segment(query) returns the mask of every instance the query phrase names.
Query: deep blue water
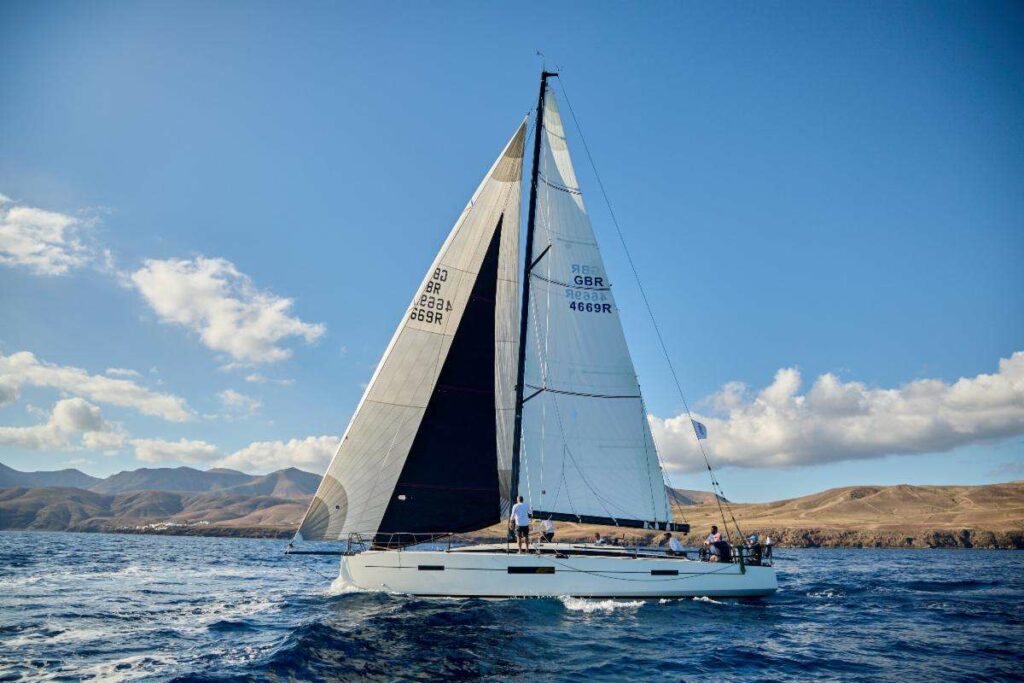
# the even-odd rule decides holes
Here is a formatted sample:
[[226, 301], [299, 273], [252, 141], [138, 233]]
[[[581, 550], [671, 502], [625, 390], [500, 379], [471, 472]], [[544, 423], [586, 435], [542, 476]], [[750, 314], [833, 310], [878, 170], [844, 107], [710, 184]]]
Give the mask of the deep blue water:
[[674, 600], [670, 601], [500, 600], [419, 599], [368, 593], [329, 594], [337, 558], [282, 556], [283, 541], [49, 533], [0, 533], [0, 680], [144, 679], [149, 680], [491, 679], [548, 680], [836, 680], [851, 681], [1024, 680], [1024, 553], [989, 551], [840, 550], [779, 550], [780, 590], [774, 598], [757, 601]]

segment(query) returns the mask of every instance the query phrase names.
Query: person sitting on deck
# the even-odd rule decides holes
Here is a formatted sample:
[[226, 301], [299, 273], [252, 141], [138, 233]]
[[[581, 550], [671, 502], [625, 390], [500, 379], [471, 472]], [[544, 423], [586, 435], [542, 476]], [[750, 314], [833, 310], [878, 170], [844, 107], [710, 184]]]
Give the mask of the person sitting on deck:
[[514, 525], [516, 534], [518, 551], [522, 553], [525, 545], [525, 552], [529, 553], [529, 534], [530, 512], [529, 506], [524, 502], [524, 498], [520, 495], [517, 502], [512, 508], [510, 516], [510, 527]]
[[763, 548], [756, 533], [750, 536], [747, 541], [747, 547], [749, 551], [749, 563], [752, 565], [762, 565]]
[[732, 560], [731, 548], [727, 542], [719, 531], [717, 525], [711, 526], [711, 532], [705, 541], [705, 545], [708, 549], [710, 553], [710, 562], [717, 562], [721, 561], [726, 562]]
[[670, 532], [666, 532], [665, 537], [668, 542], [668, 547], [666, 554], [670, 556], [684, 556], [685, 554], [683, 547], [679, 539], [673, 536]]
[[555, 534], [555, 528], [553, 523], [549, 518], [542, 521], [543, 531], [541, 535], [542, 540], [546, 543], [550, 543], [553, 542]]
[[607, 539], [603, 538], [600, 532], [595, 532], [594, 544], [601, 545], [607, 545]]

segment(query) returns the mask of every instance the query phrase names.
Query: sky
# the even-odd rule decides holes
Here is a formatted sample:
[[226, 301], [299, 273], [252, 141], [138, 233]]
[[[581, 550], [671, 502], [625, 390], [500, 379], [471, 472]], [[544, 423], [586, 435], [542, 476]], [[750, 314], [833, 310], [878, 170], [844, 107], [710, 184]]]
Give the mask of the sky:
[[[859, 484], [980, 484], [1024, 478], [1024, 11], [1019, 3], [888, 2], [782, 3], [152, 3], [12, 1], [0, 5], [0, 463], [26, 471], [77, 467], [97, 477], [142, 466], [225, 466], [259, 473], [291, 465], [322, 472], [415, 288], [476, 185], [534, 101], [542, 59], [562, 72], [557, 94], [570, 97], [694, 414], [709, 427], [708, 452], [729, 499], [764, 501]], [[569, 142], [616, 296], [662, 458], [675, 486], [708, 489], [685, 413], [575, 128], [569, 127]]]

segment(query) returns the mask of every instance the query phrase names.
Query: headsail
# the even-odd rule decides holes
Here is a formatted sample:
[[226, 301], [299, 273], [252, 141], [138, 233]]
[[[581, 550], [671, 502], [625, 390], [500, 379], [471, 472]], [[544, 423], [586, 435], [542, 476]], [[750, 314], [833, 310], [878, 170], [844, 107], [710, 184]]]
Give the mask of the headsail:
[[374, 537], [378, 545], [402, 545], [435, 534], [479, 529], [497, 522], [507, 501], [511, 451], [518, 308], [516, 304], [519, 210], [525, 125], [524, 121], [477, 189], [428, 270], [382, 358], [298, 531], [305, 540], [343, 540], [351, 533]]
[[530, 301], [526, 324], [525, 373], [522, 413], [522, 440], [517, 491], [527, 498], [536, 516], [638, 526], [642, 524], [663, 527], [671, 518], [661, 467], [646, 417], [644, 405], [605, 267], [586, 211], [566, 141], [565, 132], [553, 91], [549, 89], [544, 100], [543, 127], [537, 177], [537, 197], [532, 252], [526, 257], [530, 267]]

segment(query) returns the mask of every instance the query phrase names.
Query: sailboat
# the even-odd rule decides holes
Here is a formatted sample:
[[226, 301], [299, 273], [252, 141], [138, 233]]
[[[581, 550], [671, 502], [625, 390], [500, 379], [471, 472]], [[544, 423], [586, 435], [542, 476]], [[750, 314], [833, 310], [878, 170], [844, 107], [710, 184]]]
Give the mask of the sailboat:
[[536, 113], [523, 264], [519, 263], [520, 208], [528, 116], [520, 123], [462, 212], [424, 276], [383, 355], [296, 534], [296, 540], [344, 542], [338, 582], [351, 587], [417, 595], [483, 597], [542, 596], [613, 597], [764, 596], [777, 590], [774, 568], [743, 562], [706, 562], [652, 548], [628, 548], [582, 543], [535, 543], [521, 554], [514, 543], [452, 544], [451, 538], [507, 521], [512, 504], [522, 495], [534, 519], [605, 525], [656, 532], [687, 532], [689, 526], [673, 521], [662, 468], [612, 291], [575, 173], [551, 79], [559, 74], [543, 71]]

